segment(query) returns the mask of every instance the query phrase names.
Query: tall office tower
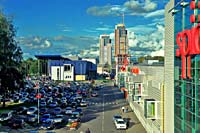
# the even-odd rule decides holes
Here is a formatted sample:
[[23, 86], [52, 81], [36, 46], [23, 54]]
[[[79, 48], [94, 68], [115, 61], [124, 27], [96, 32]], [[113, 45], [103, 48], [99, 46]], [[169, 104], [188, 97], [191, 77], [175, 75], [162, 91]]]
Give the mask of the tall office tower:
[[116, 24], [115, 33], [115, 55], [116, 63], [120, 65], [122, 65], [124, 60], [124, 56], [128, 56], [128, 40], [127, 31], [124, 24], [118, 24], [117, 26]]
[[99, 38], [100, 46], [100, 51], [99, 60], [99, 64], [103, 65], [107, 63], [110, 65], [111, 65], [112, 53], [112, 49], [111, 40], [109, 35], [103, 34], [104, 35], [100, 35], [100, 40]]
[[[128, 51], [128, 40], [127, 31], [124, 24], [117, 24], [115, 28], [115, 63], [116, 67], [115, 65], [116, 70], [115, 83], [120, 86], [122, 86], [119, 83], [118, 78], [119, 80], [118, 75], [119, 77], [119, 72], [121, 72], [121, 67], [124, 65], [125, 61], [126, 61], [130, 60], [128, 58], [130, 57]], [[125, 71], [127, 71], [127, 69], [125, 66]], [[127, 65], [129, 64], [127, 64], [125, 64]], [[126, 62], [127, 63], [129, 62]]]
[[165, 51], [165, 65], [164, 72], [165, 70], [164, 81], [165, 79], [164, 84], [165, 88], [163, 92], [164, 92], [164, 98], [163, 107], [161, 107], [162, 111], [162, 127], [161, 127], [163, 132], [168, 133], [174, 133], [174, 55], [174, 44], [175, 40], [174, 27], [175, 23], [174, 15], [171, 14], [173, 13], [168, 11], [174, 7], [174, 0], [170, 0], [166, 6], [165, 9]]

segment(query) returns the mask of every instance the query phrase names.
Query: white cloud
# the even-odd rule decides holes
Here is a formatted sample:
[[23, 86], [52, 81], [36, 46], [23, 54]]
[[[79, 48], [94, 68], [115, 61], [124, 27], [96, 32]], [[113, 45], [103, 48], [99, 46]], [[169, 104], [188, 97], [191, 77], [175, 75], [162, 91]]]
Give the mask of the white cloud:
[[[137, 34], [134, 32], [134, 28], [129, 28], [129, 46], [133, 55], [133, 56], [137, 56], [138, 53], [142, 55], [151, 55], [157, 54], [162, 56], [163, 55], [162, 53], [164, 50], [164, 26], [162, 25], [156, 25], [153, 31], [149, 34]], [[142, 28], [139, 30], [143, 30]], [[144, 25], [143, 27], [145, 27]], [[148, 27], [147, 25], [146, 27]], [[160, 52], [157, 52], [158, 51]]]
[[146, 14], [144, 17], [148, 18], [151, 17], [164, 16], [164, 9], [159, 9], [161, 10], [157, 10]]
[[131, 15], [141, 16], [145, 15], [145, 14], [153, 11], [156, 10], [157, 6], [157, 3], [153, 2], [150, 0], [146, 0], [143, 2], [141, 2], [137, 0], [130, 0], [121, 5], [112, 5], [98, 6], [94, 6], [87, 9], [87, 13], [96, 16], [118, 16], [123, 13]]
[[164, 56], [164, 51], [165, 50], [161, 49], [160, 50], [152, 52], [150, 55], [153, 56]]

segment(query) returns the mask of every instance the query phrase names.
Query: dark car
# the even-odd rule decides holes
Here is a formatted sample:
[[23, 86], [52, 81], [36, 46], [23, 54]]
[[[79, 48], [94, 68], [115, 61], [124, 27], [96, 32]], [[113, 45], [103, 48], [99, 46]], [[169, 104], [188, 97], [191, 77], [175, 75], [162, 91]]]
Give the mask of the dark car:
[[81, 116], [82, 115], [83, 115], [82, 109], [79, 107], [75, 109], [75, 112], [79, 112]]
[[47, 108], [42, 108], [38, 111], [40, 111], [40, 114], [44, 114], [48, 113]]
[[48, 129], [54, 129], [55, 127], [54, 123], [52, 119], [49, 119], [43, 123], [40, 128], [41, 129], [47, 130]]
[[11, 124], [12, 128], [16, 129], [19, 128], [23, 128], [25, 124], [25, 123], [23, 119], [15, 119], [14, 121], [13, 119], [12, 126]]
[[16, 111], [17, 114], [26, 114], [27, 112], [27, 108], [23, 106], [19, 107]]

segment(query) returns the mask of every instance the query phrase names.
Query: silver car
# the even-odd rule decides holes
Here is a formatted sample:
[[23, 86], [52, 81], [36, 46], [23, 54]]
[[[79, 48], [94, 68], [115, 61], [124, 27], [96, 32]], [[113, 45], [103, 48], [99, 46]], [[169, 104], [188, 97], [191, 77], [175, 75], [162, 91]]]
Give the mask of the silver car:
[[33, 107], [35, 106], [31, 107], [27, 110], [27, 114], [32, 114], [36, 113], [37, 109], [37, 107]]

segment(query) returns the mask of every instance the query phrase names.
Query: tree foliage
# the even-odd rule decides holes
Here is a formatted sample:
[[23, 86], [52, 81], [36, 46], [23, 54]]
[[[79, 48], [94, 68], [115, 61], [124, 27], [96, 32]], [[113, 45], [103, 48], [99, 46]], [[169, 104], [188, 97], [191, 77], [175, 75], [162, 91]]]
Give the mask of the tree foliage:
[[16, 31], [12, 23], [12, 21], [1, 12], [0, 13], [0, 84], [1, 82], [0, 91], [0, 95], [3, 95], [4, 99], [7, 93], [19, 88], [23, 81], [23, 71], [21, 67], [22, 55], [23, 54], [21, 49], [17, 44], [15, 37], [16, 37]]
[[23, 61], [22, 64], [23, 67], [25, 71], [26, 75], [37, 75], [38, 71], [38, 60], [36, 60], [32, 58], [28, 58], [28, 59]]

